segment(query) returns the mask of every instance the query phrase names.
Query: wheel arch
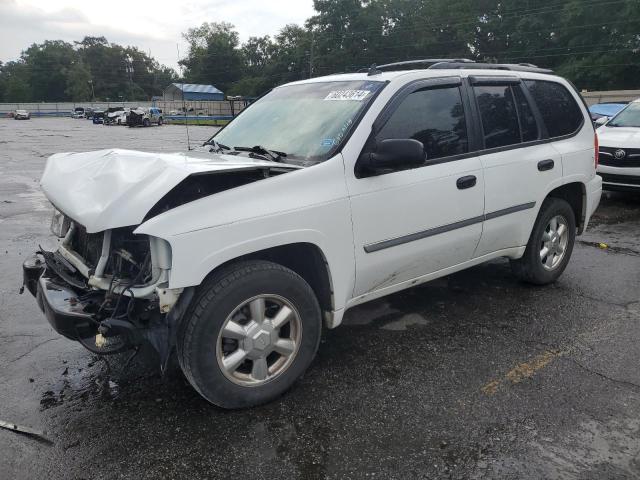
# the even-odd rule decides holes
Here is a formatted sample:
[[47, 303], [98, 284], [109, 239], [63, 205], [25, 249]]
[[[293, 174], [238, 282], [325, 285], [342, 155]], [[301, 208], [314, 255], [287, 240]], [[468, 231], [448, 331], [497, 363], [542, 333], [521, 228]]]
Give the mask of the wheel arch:
[[318, 300], [326, 322], [330, 324], [332, 313], [335, 307], [334, 290], [330, 267], [325, 254], [318, 245], [308, 242], [296, 242], [267, 248], [244, 254], [228, 260], [220, 264], [208, 273], [203, 282], [212, 275], [234, 263], [249, 260], [264, 260], [273, 262], [288, 268], [298, 274], [310, 285]]
[[587, 205], [587, 196], [585, 183], [579, 182], [572, 182], [560, 186], [550, 191], [545, 199], [550, 197], [563, 199], [570, 205], [575, 215], [576, 229], [578, 235], [582, 234], [586, 225]]

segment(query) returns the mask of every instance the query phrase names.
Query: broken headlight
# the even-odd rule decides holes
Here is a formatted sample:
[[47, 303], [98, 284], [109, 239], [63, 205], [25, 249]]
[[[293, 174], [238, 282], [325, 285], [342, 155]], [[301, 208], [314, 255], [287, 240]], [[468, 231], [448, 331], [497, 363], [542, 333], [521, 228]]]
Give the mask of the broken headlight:
[[50, 229], [53, 234], [60, 238], [64, 238], [68, 231], [70, 227], [70, 219], [61, 212], [54, 208]]

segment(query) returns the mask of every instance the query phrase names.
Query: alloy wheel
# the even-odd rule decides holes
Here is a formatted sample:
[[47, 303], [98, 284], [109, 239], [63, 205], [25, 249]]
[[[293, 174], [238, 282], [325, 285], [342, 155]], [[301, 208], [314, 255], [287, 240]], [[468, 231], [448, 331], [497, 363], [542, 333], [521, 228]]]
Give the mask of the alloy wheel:
[[569, 239], [569, 226], [567, 220], [561, 215], [556, 215], [550, 219], [542, 235], [541, 244], [539, 255], [543, 266], [547, 271], [552, 271], [560, 265], [564, 257]]
[[285, 298], [275, 295], [260, 295], [247, 300], [233, 310], [224, 323], [217, 340], [216, 353], [219, 366], [224, 375], [235, 384], [243, 386], [257, 386], [265, 384], [285, 372], [293, 362], [300, 344], [302, 332], [302, 321], [295, 307]]

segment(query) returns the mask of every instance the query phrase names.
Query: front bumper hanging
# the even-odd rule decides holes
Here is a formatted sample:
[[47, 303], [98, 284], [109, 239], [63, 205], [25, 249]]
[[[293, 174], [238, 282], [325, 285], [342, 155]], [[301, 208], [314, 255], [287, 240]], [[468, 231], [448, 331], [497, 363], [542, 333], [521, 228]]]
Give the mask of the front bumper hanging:
[[176, 292], [163, 289], [159, 295], [162, 299], [159, 304], [157, 314], [151, 317], [146, 325], [137, 325], [125, 319], [107, 318], [99, 315], [105, 292], [98, 290], [92, 291], [85, 286], [81, 288], [75, 285], [75, 280], [62, 270], [59, 258], [50, 252], [41, 252], [27, 259], [23, 264], [23, 286], [21, 293], [26, 289], [32, 294], [54, 330], [68, 339], [78, 341], [95, 353], [108, 354], [123, 350], [98, 352], [89, 348], [85, 340], [90, 340], [99, 335], [124, 335], [126, 348], [134, 348], [146, 340], [158, 352], [161, 371], [165, 371], [169, 357], [176, 341], [177, 327], [194, 295], [194, 288], [186, 288]]
[[81, 301], [76, 293], [61, 281], [47, 275], [47, 270], [45, 264], [38, 256], [34, 255], [26, 260], [23, 264], [24, 287], [36, 298], [38, 305], [55, 331], [68, 338], [74, 340], [89, 338], [95, 336], [97, 332], [97, 323], [87, 311], [89, 303]]

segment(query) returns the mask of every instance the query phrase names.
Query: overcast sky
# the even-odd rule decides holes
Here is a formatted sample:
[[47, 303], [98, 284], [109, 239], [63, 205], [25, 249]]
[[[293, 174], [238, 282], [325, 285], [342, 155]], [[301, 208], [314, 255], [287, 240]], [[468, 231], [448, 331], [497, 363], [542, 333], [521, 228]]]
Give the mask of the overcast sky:
[[45, 40], [80, 40], [85, 36], [105, 36], [110, 42], [135, 46], [152, 55], [161, 63], [175, 68], [177, 64], [177, 51], [176, 44], [180, 44], [180, 53], [183, 57], [187, 50], [180, 33], [205, 21], [226, 21], [234, 24], [243, 41], [251, 36], [274, 35], [285, 25], [291, 23], [301, 24], [313, 13], [312, 0], [80, 0], [0, 0], [0, 61], [16, 60], [22, 51], [33, 43], [39, 43]]

